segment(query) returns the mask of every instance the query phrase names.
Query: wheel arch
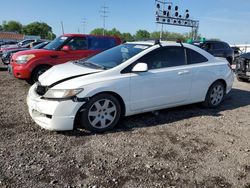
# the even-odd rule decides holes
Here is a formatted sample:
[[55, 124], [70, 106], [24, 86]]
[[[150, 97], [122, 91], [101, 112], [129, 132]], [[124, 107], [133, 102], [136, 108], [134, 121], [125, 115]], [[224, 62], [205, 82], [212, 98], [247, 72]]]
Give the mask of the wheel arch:
[[[121, 117], [125, 116], [126, 110], [126, 106], [124, 101], [121, 96], [117, 93], [113, 91], [103, 91], [98, 93], [97, 93], [90, 97], [88, 98], [92, 98], [98, 95], [103, 94], [109, 94], [115, 97], [119, 102], [121, 106]], [[85, 106], [87, 103], [86, 103], [82, 105], [77, 112], [74, 120], [74, 129], [79, 128], [78, 126], [79, 124], [80, 113], [81, 113], [83, 109], [84, 111]]]
[[217, 82], [221, 82], [224, 86], [225, 91], [226, 93], [227, 84], [225, 80], [221, 78], [219, 79], [218, 79], [211, 83], [207, 90], [206, 95], [207, 93], [213, 84]]
[[31, 74], [36, 70], [41, 67], [50, 67], [51, 69], [52, 65], [48, 64], [43, 63], [45, 64], [40, 64], [36, 66], [31, 70]]

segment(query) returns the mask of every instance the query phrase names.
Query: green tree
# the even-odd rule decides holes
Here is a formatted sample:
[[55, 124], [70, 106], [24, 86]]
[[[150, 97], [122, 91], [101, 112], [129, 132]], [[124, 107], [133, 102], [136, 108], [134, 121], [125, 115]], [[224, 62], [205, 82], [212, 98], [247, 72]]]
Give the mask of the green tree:
[[150, 33], [150, 38], [153, 39], [159, 39], [160, 37], [160, 32], [155, 32], [157, 31]]
[[121, 40], [128, 41], [133, 41], [134, 40], [133, 36], [129, 33], [122, 33], [121, 38], [123, 39]]
[[149, 39], [150, 37], [150, 33], [148, 31], [144, 30], [138, 30], [135, 35], [135, 39], [139, 40], [144, 39]]
[[1, 24], [0, 27], [0, 31], [3, 31], [3, 28]]
[[16, 21], [7, 21], [9, 22], [4, 21], [3, 24], [2, 29], [4, 30], [2, 31], [15, 32], [22, 33], [22, 28], [23, 28], [22, 24]]
[[120, 37], [122, 36], [121, 32], [115, 28], [114, 28], [111, 30], [107, 31], [107, 35], [111, 36]]
[[55, 36], [52, 31], [52, 28], [47, 24], [43, 22], [35, 22], [31, 23], [23, 27], [23, 30], [24, 34], [29, 35], [36, 35], [41, 36], [41, 38], [45, 39], [49, 39], [51, 40], [55, 38]]
[[[103, 29], [101, 28], [95, 28], [97, 29], [93, 29], [90, 33], [90, 34], [97, 35], [103, 35]], [[105, 33], [107, 33], [107, 30], [105, 30]]]

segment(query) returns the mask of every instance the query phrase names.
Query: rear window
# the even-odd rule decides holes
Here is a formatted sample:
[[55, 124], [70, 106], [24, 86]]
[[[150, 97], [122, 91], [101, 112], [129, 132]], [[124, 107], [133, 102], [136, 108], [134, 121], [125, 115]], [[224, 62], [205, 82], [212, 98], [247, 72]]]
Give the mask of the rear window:
[[88, 45], [90, 50], [102, 50], [100, 51], [106, 50], [115, 46], [116, 46], [116, 40], [113, 38], [103, 38], [89, 37], [88, 41]]
[[206, 62], [208, 61], [208, 59], [199, 53], [191, 49], [187, 48], [186, 47], [186, 51], [188, 64], [194, 64]]

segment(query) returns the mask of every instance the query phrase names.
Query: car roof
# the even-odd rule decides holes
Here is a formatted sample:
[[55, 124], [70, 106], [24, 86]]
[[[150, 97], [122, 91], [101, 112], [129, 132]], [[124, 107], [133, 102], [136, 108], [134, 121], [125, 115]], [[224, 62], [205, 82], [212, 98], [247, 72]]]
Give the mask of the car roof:
[[167, 46], [177, 46], [179, 47], [184, 46], [186, 48], [194, 50], [197, 52], [198, 52], [207, 58], [210, 59], [210, 60], [215, 58], [214, 56], [202, 49], [194, 45], [186, 43], [175, 42], [165, 41], [161, 41], [159, 44], [159, 41], [139, 41], [135, 42], [127, 42], [126, 44], [144, 45], [148, 45], [152, 47], [158, 45], [160, 45], [164, 47]]
[[109, 36], [104, 35], [106, 36], [101, 35], [97, 35], [85, 34], [64, 34], [61, 36], [70, 37], [85, 37], [89, 36], [92, 37], [90, 36], [94, 37], [107, 38], [117, 38], [119, 37]]
[[150, 40], [148, 41], [141, 41], [127, 42], [127, 44], [134, 44], [143, 45], [147, 45], [152, 46], [161, 44], [159, 45], [164, 46], [181, 46], [183, 45], [185, 47], [193, 48], [193, 45], [187, 44], [189, 43], [184, 43], [169, 41], [160, 41], [162, 42]]

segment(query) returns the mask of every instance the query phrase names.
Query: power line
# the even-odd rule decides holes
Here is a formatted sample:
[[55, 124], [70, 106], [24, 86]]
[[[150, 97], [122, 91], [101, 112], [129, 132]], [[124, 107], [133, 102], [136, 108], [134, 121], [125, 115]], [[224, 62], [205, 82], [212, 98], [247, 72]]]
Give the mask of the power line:
[[87, 21], [86, 18], [83, 18], [82, 24], [83, 34], [87, 33], [86, 32], [87, 25]]
[[102, 19], [103, 19], [103, 35], [105, 35], [106, 20], [107, 16], [108, 18], [107, 14], [109, 13], [108, 8], [110, 7], [106, 6], [105, 2], [103, 6], [102, 6], [100, 11]]

